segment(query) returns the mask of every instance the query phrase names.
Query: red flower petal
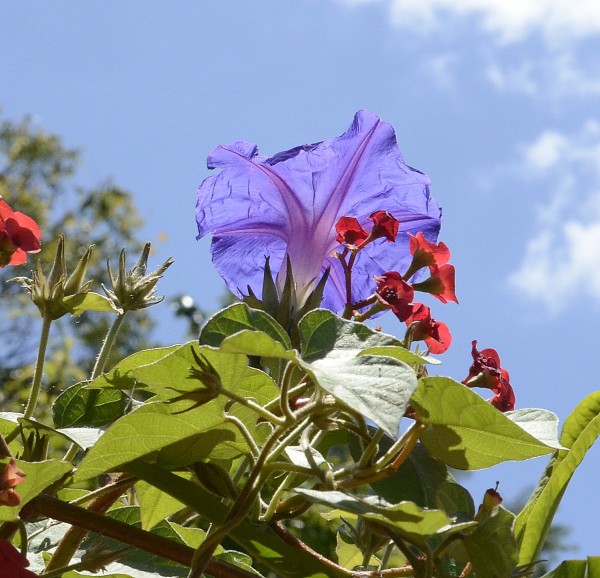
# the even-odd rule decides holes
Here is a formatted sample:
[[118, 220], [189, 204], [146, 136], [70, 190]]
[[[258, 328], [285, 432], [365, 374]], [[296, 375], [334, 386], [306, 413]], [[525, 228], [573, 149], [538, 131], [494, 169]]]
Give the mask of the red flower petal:
[[413, 256], [413, 260], [418, 262], [420, 268], [434, 265], [439, 267], [448, 263], [450, 256], [450, 251], [446, 245], [442, 242], [437, 244], [428, 241], [424, 236], [422, 232], [418, 232], [416, 236], [409, 234], [410, 240], [410, 251]]
[[380, 210], [371, 214], [369, 218], [373, 220], [374, 224], [371, 234], [371, 238], [374, 239], [384, 237], [390, 242], [394, 242], [397, 236], [400, 222], [386, 211]]
[[344, 244], [358, 246], [368, 237], [368, 233], [361, 226], [356, 218], [352, 217], [342, 216], [336, 224], [337, 240], [339, 243]]

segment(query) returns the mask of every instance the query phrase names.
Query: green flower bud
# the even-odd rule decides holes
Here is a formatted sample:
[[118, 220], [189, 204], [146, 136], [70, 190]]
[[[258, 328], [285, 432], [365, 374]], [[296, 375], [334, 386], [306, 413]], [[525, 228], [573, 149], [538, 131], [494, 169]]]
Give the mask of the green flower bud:
[[151, 244], [147, 242], [139, 259], [133, 268], [127, 272], [125, 266], [125, 249], [120, 252], [118, 273], [116, 277], [112, 273], [109, 262], [106, 263], [111, 284], [111, 289], [106, 288], [103, 284], [103, 290], [114, 305], [124, 311], [131, 311], [146, 308], [162, 301], [164, 296], [159, 297], [155, 295], [156, 284], [169, 266], [173, 263], [173, 259], [169, 258], [155, 271], [146, 276], [147, 264]]
[[33, 302], [38, 308], [43, 317], [52, 320], [56, 320], [68, 313], [72, 313], [75, 305], [73, 299], [66, 299], [78, 296], [83, 296], [89, 292], [91, 281], [84, 281], [92, 250], [92, 245], [88, 248], [77, 264], [72, 274], [68, 277], [65, 261], [65, 244], [64, 235], [59, 235], [54, 261], [50, 272], [47, 278], [44, 274], [40, 260], [36, 265], [31, 278], [20, 277], [10, 280], [20, 282], [29, 293]]

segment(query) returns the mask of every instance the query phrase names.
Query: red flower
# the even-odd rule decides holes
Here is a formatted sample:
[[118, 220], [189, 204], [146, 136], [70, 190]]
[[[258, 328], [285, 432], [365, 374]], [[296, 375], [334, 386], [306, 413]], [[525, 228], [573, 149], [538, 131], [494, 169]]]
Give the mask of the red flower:
[[413, 284], [414, 289], [429, 293], [444, 303], [451, 301], [458, 303], [458, 300], [455, 294], [455, 269], [453, 265], [449, 264], [445, 264], [441, 266], [434, 265], [429, 267], [431, 276], [423, 282]]
[[371, 214], [369, 218], [373, 220], [374, 224], [370, 234], [370, 238], [373, 239], [384, 237], [390, 242], [394, 242], [397, 236], [400, 222], [385, 210], [379, 210]]
[[356, 218], [352, 217], [342, 216], [336, 224], [337, 240], [339, 243], [349, 245], [358, 246], [370, 235], [361, 226]]
[[21, 555], [19, 551], [13, 547], [11, 543], [6, 540], [0, 539], [0, 568], [2, 568], [2, 578], [39, 578], [36, 574], [28, 570], [29, 563], [27, 559]]
[[390, 307], [400, 321], [404, 321], [412, 314], [413, 308], [412, 302], [414, 297], [414, 291], [411, 285], [404, 281], [401, 275], [397, 272], [392, 271], [383, 274], [381, 277], [373, 277], [377, 283], [376, 294], [380, 302]]
[[37, 224], [33, 219], [22, 213], [16, 212], [4, 201], [0, 199], [0, 268], [9, 265], [18, 265], [26, 262], [26, 254], [38, 252], [41, 248], [41, 233]]
[[0, 505], [12, 506], [16, 506], [20, 504], [20, 496], [14, 489], [14, 487], [23, 482], [25, 474], [18, 466], [14, 458], [11, 458], [9, 462], [5, 464], [4, 469], [0, 477]]
[[449, 262], [450, 256], [450, 251], [446, 245], [442, 242], [437, 244], [427, 241], [422, 232], [418, 232], [416, 237], [409, 233], [410, 241], [410, 251], [414, 262], [418, 263], [418, 269], [428, 266], [436, 266], [440, 267]]
[[514, 410], [516, 399], [512, 386], [510, 384], [510, 377], [508, 372], [501, 367], [499, 356], [495, 349], [489, 348], [479, 351], [477, 348], [477, 340], [472, 340], [472, 351], [473, 363], [470, 368], [468, 376], [462, 383], [471, 387], [484, 387], [492, 390], [495, 395], [489, 400], [492, 405], [503, 412]]
[[452, 341], [452, 337], [447, 325], [434, 319], [431, 317], [430, 308], [422, 303], [413, 304], [413, 312], [406, 320], [406, 324], [411, 327], [412, 333], [412, 339], [415, 341], [424, 341], [431, 353], [438, 354], [444, 353], [450, 346]]

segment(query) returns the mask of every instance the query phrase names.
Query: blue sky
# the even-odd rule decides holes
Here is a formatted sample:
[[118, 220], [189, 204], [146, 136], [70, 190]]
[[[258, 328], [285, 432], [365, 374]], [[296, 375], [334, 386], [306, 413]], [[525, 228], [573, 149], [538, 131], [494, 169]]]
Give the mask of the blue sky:
[[[210, 265], [209, 240], [195, 241], [195, 189], [207, 175], [206, 154], [217, 145], [240, 139], [256, 142], [265, 155], [342, 134], [359, 108], [369, 108], [394, 126], [407, 163], [429, 174], [433, 193], [445, 212], [441, 238], [453, 251], [460, 305], [431, 303], [434, 315], [449, 324], [455, 339], [440, 372], [461, 380], [467, 375], [471, 339], [498, 350], [516, 391], [518, 407], [547, 407], [564, 419], [581, 398], [598, 388], [598, 329], [600, 325], [600, 7], [595, 0], [522, 0], [518, 3], [495, 0], [220, 0], [149, 3], [129, 0], [94, 3], [0, 2], [3, 33], [0, 42], [0, 97], [5, 117], [16, 119], [31, 113], [39, 127], [62, 135], [67, 145], [83, 149], [83, 163], [76, 182], [92, 187], [108, 177], [134, 193], [145, 222], [144, 237], [156, 244], [156, 263], [172, 255], [176, 261], [161, 286], [168, 297], [185, 291], [206, 309], [215, 309], [224, 286]], [[600, 449], [594, 448], [573, 480], [557, 519], [573, 527], [570, 541], [581, 546], [570, 555], [600, 554], [589, 511], [599, 507], [596, 479], [600, 473]], [[465, 482], [476, 496], [500, 479], [500, 490], [509, 498], [536, 481], [546, 462], [541, 459], [478, 473]], [[159, 335], [166, 343], [181, 340], [183, 328], [162, 311]], [[400, 334], [401, 326], [392, 318], [384, 320], [384, 330]]]

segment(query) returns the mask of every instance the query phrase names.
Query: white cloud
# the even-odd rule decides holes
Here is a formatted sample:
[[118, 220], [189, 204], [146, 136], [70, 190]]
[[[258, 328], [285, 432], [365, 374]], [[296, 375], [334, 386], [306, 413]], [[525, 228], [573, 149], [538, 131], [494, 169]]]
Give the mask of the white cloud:
[[[391, 23], [399, 29], [427, 40], [427, 49], [446, 51], [450, 41], [456, 52], [460, 49], [463, 61], [482, 69], [484, 76], [497, 90], [515, 92], [527, 95], [560, 98], [567, 96], [596, 96], [600, 93], [600, 3], [596, 0], [448, 0], [336, 0], [342, 4], [355, 8], [369, 4], [378, 4], [389, 9]], [[483, 64], [474, 64], [474, 58], [483, 58]], [[527, 53], [523, 51], [525, 41]]]
[[[480, 20], [483, 29], [494, 34], [501, 42], [508, 43], [518, 41], [531, 34], [541, 32], [548, 42], [555, 44], [571, 39], [589, 37], [600, 33], [600, 11], [597, 0], [526, 0], [513, 1], [507, 0], [384, 0], [390, 7], [393, 20], [396, 25], [406, 27], [418, 26], [425, 31], [446, 23], [447, 16], [474, 17]], [[381, 2], [381, 0], [337, 0], [348, 5], [354, 5]]]
[[577, 62], [573, 54], [568, 52], [560, 53], [545, 53], [544, 58], [530, 59], [523, 59], [515, 65], [509, 57], [503, 62], [494, 62], [488, 65], [485, 71], [485, 76], [499, 92], [515, 92], [531, 96], [543, 94], [549, 98], [558, 99], [568, 96], [595, 96], [600, 95], [600, 77], [598, 73], [598, 63], [583, 64]]
[[580, 132], [570, 135], [552, 131], [545, 131], [533, 142], [521, 149], [521, 166], [530, 178], [539, 179], [544, 187], [550, 191], [550, 197], [539, 209], [533, 237], [528, 242], [521, 265], [510, 277], [509, 283], [522, 294], [545, 304], [553, 311], [559, 311], [581, 297], [590, 297], [600, 303], [600, 123], [592, 119], [586, 123]]

